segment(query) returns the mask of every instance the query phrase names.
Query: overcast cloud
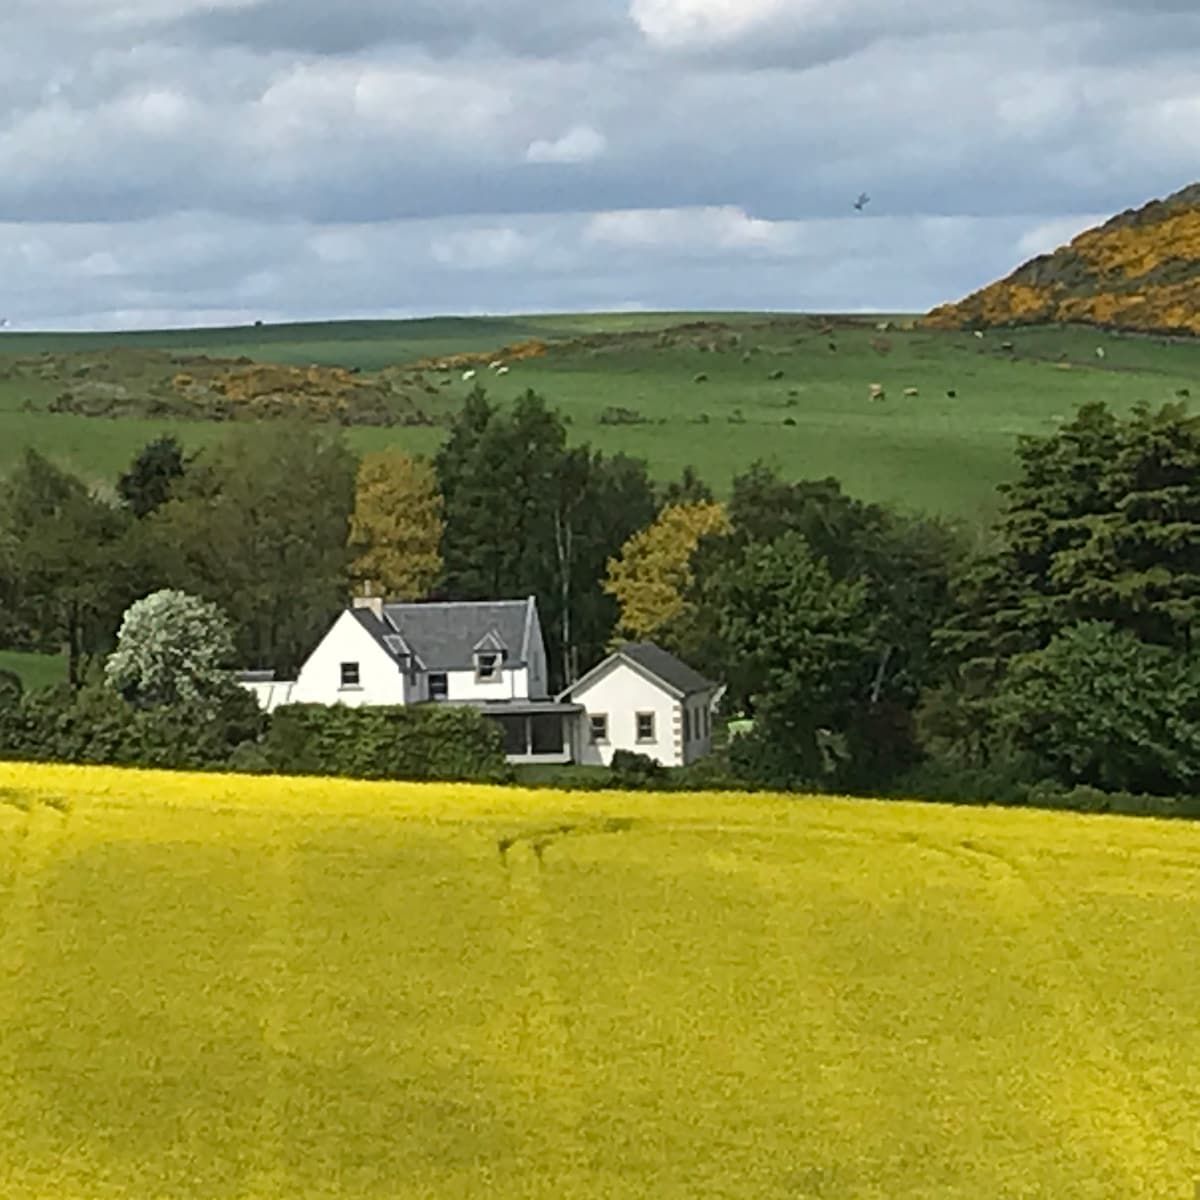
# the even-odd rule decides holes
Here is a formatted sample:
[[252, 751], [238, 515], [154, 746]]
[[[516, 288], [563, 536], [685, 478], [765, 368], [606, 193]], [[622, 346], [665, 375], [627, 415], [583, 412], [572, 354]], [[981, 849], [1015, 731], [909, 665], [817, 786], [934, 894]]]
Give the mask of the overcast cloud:
[[[685, 0], [6, 0], [0, 8], [0, 312], [16, 328], [103, 328], [320, 317], [622, 308], [922, 309], [966, 293], [1105, 216], [1200, 178], [1200, 16], [1187, 0]], [[864, 189], [872, 199], [861, 215], [850, 206]]]

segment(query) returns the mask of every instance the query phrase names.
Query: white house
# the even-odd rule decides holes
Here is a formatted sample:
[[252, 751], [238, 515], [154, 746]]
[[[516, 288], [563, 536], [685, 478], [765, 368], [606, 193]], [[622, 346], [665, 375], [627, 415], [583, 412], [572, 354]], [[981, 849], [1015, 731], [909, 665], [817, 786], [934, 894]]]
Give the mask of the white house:
[[385, 603], [381, 598], [358, 598], [339, 617], [302, 666], [288, 698], [291, 703], [343, 703], [349, 705], [404, 705], [428, 701], [472, 704], [545, 698], [547, 694], [545, 647], [535, 601], [532, 596], [523, 600], [488, 602]]
[[501, 727], [507, 760], [516, 763], [609, 763], [614, 750], [622, 748], [644, 753], [667, 765], [681, 765], [709, 753], [715, 685], [663, 650], [649, 643], [624, 646], [556, 698], [548, 696], [545, 644], [534, 597], [514, 601], [387, 603], [379, 598], [360, 598], [342, 612], [303, 664], [294, 681], [279, 681], [269, 672], [246, 672], [238, 678], [268, 712], [288, 702], [347, 706], [443, 703], [476, 707]]
[[521, 601], [387, 603], [380, 598], [359, 598], [339, 616], [303, 664], [295, 681], [277, 681], [270, 672], [245, 672], [239, 680], [268, 711], [287, 703], [401, 706], [429, 702], [479, 707], [502, 727], [509, 762], [570, 763], [574, 721], [580, 709], [548, 696], [546, 651], [535, 599], [531, 596]]
[[563, 692], [559, 698], [583, 707], [582, 717], [575, 721], [574, 761], [583, 764], [610, 764], [614, 751], [622, 749], [644, 754], [667, 766], [683, 766], [711, 752], [711, 711], [721, 689], [676, 657], [650, 642], [624, 645]]

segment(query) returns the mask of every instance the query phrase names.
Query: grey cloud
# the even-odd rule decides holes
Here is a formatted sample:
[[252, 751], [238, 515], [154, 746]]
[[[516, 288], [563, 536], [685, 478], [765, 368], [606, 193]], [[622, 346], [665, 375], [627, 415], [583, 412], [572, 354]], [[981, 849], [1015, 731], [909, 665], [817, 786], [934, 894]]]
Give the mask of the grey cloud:
[[[816, 25], [797, 20], [811, 5], [760, 0], [765, 16], [725, 37], [669, 43], [637, 33], [624, 0], [509, 3], [274, 0], [216, 5], [193, 0], [41, 0], [0, 7], [0, 223], [0, 312], [27, 300], [31, 319], [153, 323], [154, 314], [259, 312], [259, 316], [630, 305], [916, 307], [966, 291], [1019, 262], [1029, 232], [1074, 213], [1114, 212], [1192, 181], [1200, 154], [1200, 96], [1194, 65], [1200, 14], [1131, 0], [1015, 0], [1013, 5], [947, 5], [828, 0]], [[598, 239], [589, 214], [635, 211], [608, 223], [628, 240]], [[861, 189], [874, 198], [861, 218], [848, 207]]]
[[242, 7], [194, 11], [170, 26], [180, 35], [214, 43], [332, 55], [354, 53], [389, 44], [417, 45], [442, 55], [459, 53], [479, 43], [534, 56], [575, 55], [592, 43], [625, 39], [632, 31], [620, 0], [504, 0], [340, 0], [255, 0]]
[[847, 219], [766, 225], [734, 210], [704, 209], [601, 216], [574, 213], [550, 218], [525, 214], [503, 221], [440, 220], [329, 227], [309, 223], [234, 220], [196, 213], [142, 222], [81, 225], [0, 225], [0, 310], [17, 328], [72, 328], [381, 315], [416, 315], [434, 312], [507, 312], [611, 308], [764, 307], [820, 310], [918, 307], [965, 292], [1011, 264], [1021, 238], [1034, 232], [1031, 222], [1012, 219], [894, 219], [864, 223]]

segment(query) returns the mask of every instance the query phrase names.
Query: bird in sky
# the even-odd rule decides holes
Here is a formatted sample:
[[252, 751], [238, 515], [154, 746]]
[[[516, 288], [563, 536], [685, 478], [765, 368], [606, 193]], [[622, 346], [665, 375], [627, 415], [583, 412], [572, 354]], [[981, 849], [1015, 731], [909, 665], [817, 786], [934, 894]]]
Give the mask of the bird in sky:
[[863, 211], [870, 200], [869, 195], [864, 192], [859, 194], [859, 195], [853, 206], [858, 211]]

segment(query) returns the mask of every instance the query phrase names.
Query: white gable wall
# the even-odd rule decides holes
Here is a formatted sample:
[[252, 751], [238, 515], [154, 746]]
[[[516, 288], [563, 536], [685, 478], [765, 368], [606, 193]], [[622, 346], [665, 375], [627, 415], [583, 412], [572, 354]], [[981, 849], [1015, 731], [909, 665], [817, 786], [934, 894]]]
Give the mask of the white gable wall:
[[[386, 652], [350, 611], [344, 611], [302, 666], [289, 697], [291, 703], [345, 704], [349, 706], [376, 705], [402, 705], [414, 699], [407, 685], [407, 678], [397, 662]], [[357, 662], [359, 666], [359, 686], [343, 688], [341, 684], [341, 666], [342, 662]]]
[[[581, 687], [572, 690], [570, 698], [587, 710], [579, 719], [577, 735], [576, 761], [583, 764], [609, 765], [614, 752], [619, 749], [645, 754], [666, 766], [683, 765], [683, 755], [680, 704], [671, 694], [624, 661], [614, 660], [605, 670]], [[636, 715], [639, 711], [654, 713], [654, 742], [637, 741]], [[592, 744], [590, 736], [590, 716], [603, 713], [608, 718], [608, 741], [601, 744]]]

